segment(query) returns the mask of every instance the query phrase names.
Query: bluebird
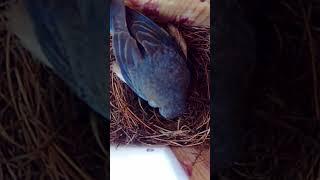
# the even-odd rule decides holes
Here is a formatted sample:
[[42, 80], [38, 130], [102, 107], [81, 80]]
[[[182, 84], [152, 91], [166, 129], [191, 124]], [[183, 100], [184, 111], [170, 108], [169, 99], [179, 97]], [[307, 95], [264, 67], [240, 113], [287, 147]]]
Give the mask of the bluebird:
[[7, 11], [7, 16], [9, 20], [8, 25], [11, 30], [16, 34], [27, 49], [42, 63], [53, 70], [53, 72], [66, 82], [73, 92], [104, 118], [108, 118], [107, 75], [108, 70], [107, 63], [107, 48], [109, 48], [106, 41], [108, 12], [107, 12], [108, 2], [103, 0], [86, 1], [74, 0], [51, 0], [47, 1], [37, 0], [26, 0], [20, 1]]
[[138, 96], [147, 101], [150, 106], [155, 108], [159, 108], [159, 112], [165, 119], [173, 119], [183, 114], [186, 109], [187, 93], [190, 82], [190, 73], [186, 61], [186, 57], [183, 53], [181, 48], [172, 36], [162, 28], [150, 19], [138, 12], [125, 6], [122, 0], [112, 0], [110, 8], [110, 32], [112, 36], [112, 45], [116, 60], [112, 65], [112, 69], [120, 79], [130, 87]]

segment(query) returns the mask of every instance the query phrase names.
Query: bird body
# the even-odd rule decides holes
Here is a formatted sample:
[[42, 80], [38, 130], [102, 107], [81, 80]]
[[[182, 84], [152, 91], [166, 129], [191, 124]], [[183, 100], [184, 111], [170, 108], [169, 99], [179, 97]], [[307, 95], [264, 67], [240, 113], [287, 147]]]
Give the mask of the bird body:
[[10, 8], [7, 13], [9, 29], [15, 33], [21, 40], [24, 45], [44, 64], [53, 70], [53, 72], [66, 82], [66, 83], [76, 95], [90, 106], [94, 110], [105, 118], [109, 118], [108, 112], [107, 85], [107, 56], [106, 49], [108, 48], [105, 36], [107, 31], [106, 19], [109, 17], [106, 11], [108, 5], [106, 1], [100, 0], [95, 1], [63, 0], [52, 0], [48, 1], [36, 0], [24, 0]]
[[177, 117], [183, 113], [186, 107], [187, 93], [190, 81], [190, 72], [187, 66], [185, 57], [181, 49], [173, 37], [169, 35], [166, 31], [151, 20], [138, 12], [125, 6], [122, 0], [113, 0], [111, 4], [110, 17], [110, 32], [112, 36], [112, 43], [116, 61], [112, 66], [117, 75], [139, 96], [148, 102], [150, 106], [159, 108], [159, 112], [164, 118], [171, 119]]

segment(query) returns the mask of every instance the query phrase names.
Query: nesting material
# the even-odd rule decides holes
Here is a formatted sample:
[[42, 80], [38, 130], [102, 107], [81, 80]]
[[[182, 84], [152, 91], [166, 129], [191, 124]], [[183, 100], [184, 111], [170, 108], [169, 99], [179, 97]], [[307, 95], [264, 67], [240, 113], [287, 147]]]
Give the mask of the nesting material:
[[[157, 109], [151, 108], [145, 101], [141, 99], [126, 85], [110, 70], [110, 104], [111, 108], [110, 143], [121, 144], [138, 143], [151, 145], [156, 144], [180, 146], [190, 146], [208, 143], [210, 139], [210, 51], [210, 32], [209, 28], [201, 27], [186, 27], [182, 26], [178, 28], [185, 40], [187, 45], [188, 60], [191, 65], [192, 81], [190, 89], [190, 94], [187, 107], [187, 112], [182, 116], [172, 121], [166, 120], [161, 117]], [[111, 62], [115, 61], [110, 40], [110, 54]]]

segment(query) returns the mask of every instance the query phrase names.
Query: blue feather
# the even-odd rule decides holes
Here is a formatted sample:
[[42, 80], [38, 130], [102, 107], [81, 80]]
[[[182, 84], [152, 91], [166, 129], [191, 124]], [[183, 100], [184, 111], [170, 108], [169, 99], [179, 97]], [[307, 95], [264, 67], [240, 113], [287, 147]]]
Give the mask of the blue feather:
[[32, 18], [35, 31], [43, 52], [47, 56], [48, 60], [53, 67], [53, 71], [70, 86], [72, 90], [90, 106], [96, 111], [108, 119], [106, 97], [107, 82], [106, 78], [107, 74], [107, 56], [106, 51], [107, 47], [106, 36], [107, 26], [106, 21], [108, 14], [106, 11], [107, 7], [107, 2], [103, 0], [88, 1], [82, 0], [51, 0], [47, 1], [37, 0], [25, 0], [26, 7]]

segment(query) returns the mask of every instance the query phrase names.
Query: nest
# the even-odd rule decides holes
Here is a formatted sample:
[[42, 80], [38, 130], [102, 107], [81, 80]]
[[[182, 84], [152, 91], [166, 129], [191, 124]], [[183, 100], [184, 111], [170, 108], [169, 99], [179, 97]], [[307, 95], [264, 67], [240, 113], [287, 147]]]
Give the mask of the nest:
[[[111, 116], [110, 135], [110, 142], [117, 144], [127, 144], [132, 143], [154, 145], [192, 146], [209, 143], [210, 137], [210, 29], [202, 27], [178, 27], [179, 31], [184, 38], [187, 44], [188, 60], [192, 65], [193, 68], [192, 73], [191, 94], [188, 101], [187, 112], [182, 116], [173, 121], [166, 120], [161, 117], [157, 109], [150, 107], [147, 103], [142, 100], [126, 85], [110, 70], [110, 111]], [[110, 42], [110, 55], [111, 61], [115, 60]]]

